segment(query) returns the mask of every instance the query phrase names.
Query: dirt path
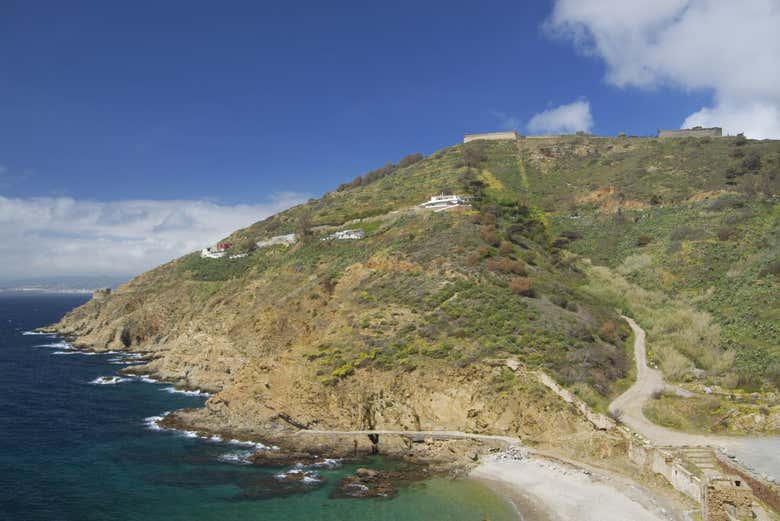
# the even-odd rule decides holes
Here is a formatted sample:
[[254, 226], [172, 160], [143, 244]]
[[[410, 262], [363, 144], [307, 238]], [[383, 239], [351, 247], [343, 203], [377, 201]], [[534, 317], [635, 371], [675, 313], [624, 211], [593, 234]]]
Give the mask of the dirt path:
[[643, 406], [656, 390], [667, 389], [684, 396], [691, 396], [689, 392], [664, 382], [661, 371], [651, 368], [647, 364], [645, 331], [630, 318], [623, 316], [635, 334], [634, 351], [637, 368], [637, 382], [610, 404], [609, 409], [613, 414], [617, 411], [622, 412], [620, 421], [658, 446], [709, 446], [723, 449], [728, 453], [735, 455], [750, 468], [770, 476], [780, 476], [780, 437], [775, 436], [769, 437], [725, 436], [684, 433], [654, 424], [645, 417], [642, 410]]
[[622, 422], [654, 443], [663, 446], [724, 446], [725, 437], [684, 433], [660, 426], [649, 421], [644, 415], [642, 409], [644, 405], [652, 396], [653, 392], [670, 389], [682, 394], [682, 390], [665, 384], [661, 370], [653, 369], [647, 365], [646, 343], [646, 333], [632, 318], [622, 316], [628, 323], [635, 335], [634, 352], [637, 371], [636, 381], [632, 386], [610, 404], [609, 409], [612, 414], [619, 415]]

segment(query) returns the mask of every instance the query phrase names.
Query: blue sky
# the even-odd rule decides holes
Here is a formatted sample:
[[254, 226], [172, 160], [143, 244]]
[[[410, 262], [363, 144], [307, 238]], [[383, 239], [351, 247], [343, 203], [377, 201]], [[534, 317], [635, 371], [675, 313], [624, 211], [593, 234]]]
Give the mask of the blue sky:
[[401, 2], [377, 7], [361, 1], [325, 8], [321, 2], [270, 8], [258, 3], [169, 2], [107, 3], [20, 2], [4, 9], [2, 27], [1, 162], [10, 174], [25, 178], [3, 190], [10, 196], [62, 195], [101, 200], [136, 198], [211, 198], [227, 203], [252, 202], [270, 192], [288, 190], [318, 194], [359, 173], [417, 151], [428, 153], [458, 141], [464, 132], [492, 130], [506, 126], [508, 120], [523, 122], [546, 107], [588, 98], [595, 121], [593, 132], [652, 134], [659, 127], [676, 127], [701, 104], [701, 97], [620, 90], [603, 84], [604, 66], [596, 60], [580, 57], [567, 42], [551, 41], [539, 27], [550, 11], [550, 3], [492, 2], [458, 7], [452, 2]]
[[[592, 133], [651, 135], [660, 127], [677, 128], [703, 108], [719, 114], [747, 96], [745, 86], [720, 85], [720, 71], [704, 71], [691, 77], [680, 71], [678, 56], [659, 47], [658, 24], [671, 30], [684, 23], [712, 25], [711, 0], [647, 0], [647, 17], [620, 10], [617, 0], [453, 3], [419, 1], [372, 5], [364, 2], [307, 2], [267, 5], [261, 2], [3, 2], [0, 13], [0, 207], [10, 202], [51, 210], [63, 200], [72, 202], [77, 215], [82, 205], [124, 205], [129, 201], [205, 203], [246, 218], [236, 205], [258, 206], [257, 216], [329, 190], [356, 175], [413, 152], [428, 153], [460, 141], [463, 133], [515, 127], [525, 133], [533, 115], [579, 101], [590, 112]], [[768, 98], [763, 92], [749, 92], [760, 114]], [[748, 0], [776, 15], [774, 0]], [[631, 69], [638, 62], [646, 63], [650, 78]], [[696, 64], [704, 58], [696, 48], [685, 51]], [[761, 127], [777, 132], [779, 116]], [[694, 120], [709, 123], [713, 116], [709, 111]], [[211, 230], [207, 240], [231, 230]], [[55, 218], [68, 221], [73, 215], [54, 213]], [[752, 19], [767, 18], [767, 12], [755, 12]], [[14, 224], [1, 217], [0, 227]]]

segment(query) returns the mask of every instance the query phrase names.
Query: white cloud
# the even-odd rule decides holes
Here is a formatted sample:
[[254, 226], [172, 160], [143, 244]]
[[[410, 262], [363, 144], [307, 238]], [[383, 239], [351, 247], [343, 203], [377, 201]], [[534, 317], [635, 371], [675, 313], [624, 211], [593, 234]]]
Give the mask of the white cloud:
[[667, 85], [687, 90], [710, 89], [714, 96], [714, 107], [704, 107], [683, 122], [683, 126], [697, 124], [722, 126], [729, 133], [743, 132], [754, 138], [780, 137], [780, 30], [780, 0], [634, 0], [556, 0], [553, 12], [545, 26], [552, 33], [572, 40], [581, 52], [602, 58], [607, 66], [607, 82], [622, 87], [631, 86], [650, 88]]
[[250, 205], [221, 205], [206, 201], [188, 200], [172, 201], [132, 200], [113, 202], [80, 201], [70, 198], [42, 198], [14, 199], [0, 196], [0, 255], [1, 277], [5, 279], [73, 275], [125, 275], [136, 274], [184, 254], [214, 243], [232, 232], [305, 200], [305, 195], [294, 193], [273, 194], [267, 203]]
[[506, 130], [517, 130], [521, 123], [520, 119], [515, 116], [506, 113], [501, 111], [491, 110], [490, 115], [497, 120], [499, 125], [501, 129]]
[[589, 102], [581, 100], [572, 103], [563, 105], [538, 113], [531, 118], [527, 126], [528, 131], [531, 133], [553, 134], [560, 133], [574, 133], [580, 131], [589, 131], [593, 124], [593, 120], [590, 110]]

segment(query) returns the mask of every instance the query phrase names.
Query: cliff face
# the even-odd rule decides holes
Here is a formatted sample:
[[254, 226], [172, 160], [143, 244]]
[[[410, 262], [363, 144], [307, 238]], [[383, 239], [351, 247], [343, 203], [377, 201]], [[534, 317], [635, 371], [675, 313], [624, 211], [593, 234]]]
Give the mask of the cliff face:
[[[741, 197], [740, 186], [723, 184], [725, 177], [694, 170], [681, 182], [681, 167], [667, 167], [658, 147], [667, 147], [683, 159], [707, 146], [706, 158], [726, 156], [730, 143], [706, 143], [688, 152], [686, 145], [645, 140], [565, 138], [551, 141], [475, 143], [446, 149], [418, 162], [366, 179], [239, 231], [227, 238], [240, 258], [202, 259], [195, 253], [159, 267], [69, 313], [53, 329], [73, 337], [77, 346], [98, 350], [121, 349], [149, 354], [150, 361], [138, 370], [178, 384], [215, 392], [202, 410], [179, 414], [179, 421], [204, 430], [223, 431], [272, 441], [300, 427], [343, 429], [371, 428], [424, 430], [443, 429], [518, 435], [552, 443], [591, 427], [523, 371], [511, 371], [503, 361], [513, 360], [528, 368], [542, 368], [598, 408], [630, 380], [627, 330], [615, 308], [633, 305], [599, 290], [604, 284], [571, 250], [590, 257], [604, 256], [596, 236], [614, 227], [621, 246], [601, 262], [616, 268], [637, 250], [638, 236], [650, 230], [644, 223], [712, 200], [690, 202], [692, 196], [719, 188]], [[438, 213], [414, 206], [441, 191], [473, 196], [473, 207]], [[621, 274], [632, 288], [659, 285], [647, 268]], [[367, 237], [360, 240], [320, 240], [337, 229], [363, 228]], [[289, 233], [298, 233], [299, 242], [254, 249], [254, 242]], [[772, 202], [750, 202], [758, 207], [749, 219], [772, 219]], [[614, 168], [629, 161], [644, 165], [646, 176]], [[669, 247], [660, 248], [644, 267], [667, 261]], [[722, 367], [720, 375], [730, 375], [734, 365]]]

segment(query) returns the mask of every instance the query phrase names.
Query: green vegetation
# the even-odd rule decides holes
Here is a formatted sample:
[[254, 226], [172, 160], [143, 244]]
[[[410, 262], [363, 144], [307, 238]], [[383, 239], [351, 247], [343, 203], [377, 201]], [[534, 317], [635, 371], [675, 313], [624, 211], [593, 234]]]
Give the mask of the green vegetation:
[[[195, 253], [146, 274], [129, 285], [135, 295], [170, 294], [172, 302], [188, 302], [209, 313], [244, 352], [293, 350], [324, 384], [337, 385], [365, 370], [412, 371], [449, 364], [463, 368], [489, 358], [514, 357], [531, 368], [542, 368], [599, 410], [632, 380], [630, 331], [619, 313], [633, 315], [648, 332], [650, 358], [672, 379], [747, 389], [780, 388], [780, 205], [780, 149], [777, 142], [736, 139], [664, 139], [570, 137], [470, 143], [446, 148], [425, 158], [416, 153], [344, 184], [338, 190], [237, 231], [226, 239], [247, 256], [239, 259], [202, 259]], [[418, 209], [417, 204], [440, 192], [464, 194], [472, 198], [472, 208], [438, 213]], [[301, 239], [296, 245], [254, 249], [255, 241], [296, 231]], [[367, 238], [358, 241], [318, 240], [336, 229], [363, 228]], [[508, 382], [496, 381], [499, 392]]]
[[735, 396], [727, 397], [714, 395], [683, 398], [678, 396], [664, 393], [656, 395], [644, 408], [644, 414], [652, 421], [660, 425], [689, 432], [702, 433], [720, 432], [733, 434], [778, 433], [770, 416], [774, 411], [764, 405], [753, 403], [748, 399]]

